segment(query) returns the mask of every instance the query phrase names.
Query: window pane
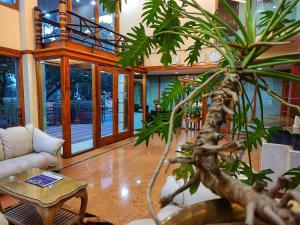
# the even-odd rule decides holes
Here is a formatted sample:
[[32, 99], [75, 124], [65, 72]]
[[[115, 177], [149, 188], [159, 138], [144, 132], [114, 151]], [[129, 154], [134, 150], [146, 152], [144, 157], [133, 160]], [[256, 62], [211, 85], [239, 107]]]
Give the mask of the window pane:
[[93, 96], [92, 84], [93, 64], [83, 62], [75, 60], [70, 60], [70, 84], [71, 116], [71, 131], [72, 153], [77, 153], [89, 149], [93, 148], [93, 100], [92, 96]]
[[62, 116], [61, 111], [62, 107], [61, 102], [61, 89], [60, 68], [60, 59], [52, 59], [54, 60], [41, 61], [41, 69], [43, 88], [43, 99], [44, 131], [51, 136], [59, 138], [62, 138]]
[[[80, 18], [77, 16], [72, 15], [72, 24], [76, 25], [71, 27], [72, 28], [79, 31], [83, 33], [84, 34], [82, 35], [74, 32], [72, 35], [73, 39], [74, 42], [78, 42], [78, 43], [86, 45], [92, 48], [94, 43], [95, 45], [95, 40], [84, 36], [83, 35], [88, 35], [91, 36], [94, 32], [95, 34], [95, 25], [89, 22], [80, 22]], [[72, 3], [72, 12], [73, 12], [85, 18], [90, 21], [95, 21], [95, 10], [96, 0], [73, 0]]]
[[118, 128], [119, 132], [127, 131], [128, 129], [128, 105], [129, 85], [129, 75], [127, 74], [119, 74], [118, 81]]
[[16, 5], [16, 0], [0, 0], [1, 3], [4, 3], [10, 5]]
[[109, 136], [113, 134], [113, 74], [105, 71], [101, 71], [101, 137]]
[[0, 56], [0, 128], [5, 128], [13, 126], [21, 125], [21, 112], [19, 104], [19, 95], [18, 91], [19, 89], [18, 84], [19, 86], [18, 73], [18, 66], [17, 59], [15, 58]]
[[144, 102], [143, 93], [143, 88], [144, 90], [143, 81], [143, 75], [141, 74], [135, 74], [134, 79], [134, 128], [135, 130], [139, 129], [143, 127], [143, 100]]
[[155, 112], [155, 106], [158, 102], [158, 76], [148, 76], [147, 79], [147, 108], [149, 108], [149, 112], [151, 113]]
[[99, 20], [99, 24], [104, 27], [110, 29], [108, 30], [102, 29], [100, 31], [100, 35], [101, 39], [105, 40], [108, 43], [103, 43], [103, 47], [102, 50], [114, 53], [115, 47], [112, 45], [110, 44], [114, 44], [115, 36], [115, 34], [114, 33], [109, 31], [109, 30], [116, 31], [115, 30], [115, 14], [110, 14], [103, 10], [103, 8], [102, 4], [100, 4], [99, 9], [100, 13]]
[[[38, 0], [38, 6], [41, 10], [41, 11], [45, 18], [54, 22], [59, 23], [59, 14], [58, 12], [52, 13], [48, 13], [49, 11], [59, 9], [59, 0], [50, 0], [52, 1], [46, 0]], [[55, 25], [43, 22], [42, 25], [42, 30], [43, 42], [45, 43], [54, 41], [59, 39], [60, 30], [59, 25]]]

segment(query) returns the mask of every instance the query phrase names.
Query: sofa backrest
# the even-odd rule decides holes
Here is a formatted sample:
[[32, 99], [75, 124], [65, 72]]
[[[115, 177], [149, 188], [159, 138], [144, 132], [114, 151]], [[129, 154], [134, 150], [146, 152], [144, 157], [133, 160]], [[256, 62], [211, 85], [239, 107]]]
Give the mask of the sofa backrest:
[[4, 129], [0, 129], [0, 138], [3, 144], [4, 156], [5, 159], [9, 159], [29, 154], [33, 152], [32, 144], [33, 136], [33, 125], [29, 125], [25, 127], [15, 127], [9, 128], [5, 130]]
[[4, 152], [3, 145], [1, 139], [0, 140], [0, 161], [3, 161], [4, 159]]

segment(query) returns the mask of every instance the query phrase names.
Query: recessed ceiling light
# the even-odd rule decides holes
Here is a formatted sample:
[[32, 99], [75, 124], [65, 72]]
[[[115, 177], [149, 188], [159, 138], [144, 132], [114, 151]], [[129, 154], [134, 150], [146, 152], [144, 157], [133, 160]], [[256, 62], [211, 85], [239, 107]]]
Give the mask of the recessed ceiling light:
[[76, 0], [77, 3], [81, 2], [79, 1], [81, 0]]

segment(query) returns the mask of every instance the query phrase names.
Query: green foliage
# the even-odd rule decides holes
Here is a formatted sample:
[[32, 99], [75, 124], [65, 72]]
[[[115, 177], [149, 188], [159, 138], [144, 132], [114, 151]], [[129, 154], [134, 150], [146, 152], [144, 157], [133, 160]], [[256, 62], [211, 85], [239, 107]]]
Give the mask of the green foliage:
[[[122, 8], [122, 0], [99, 0], [100, 4], [102, 4], [103, 8], [103, 10], [104, 10], [109, 13], [114, 13], [119, 9], [121, 12]], [[125, 3], [127, 3], [127, 0], [125, 0]]]
[[289, 178], [289, 182], [287, 184], [285, 188], [285, 190], [294, 189], [298, 187], [300, 183], [300, 167], [296, 167], [298, 168], [294, 168], [286, 172], [287, 173], [283, 174]]
[[257, 173], [253, 172], [251, 167], [247, 164], [245, 162], [241, 162], [242, 166], [239, 168], [239, 172], [238, 173], [245, 176], [247, 178], [245, 179], [241, 179], [245, 184], [252, 185], [257, 182], [260, 181], [264, 182], [273, 181], [267, 175], [273, 174], [274, 172], [270, 169], [263, 170]]
[[[258, 173], [252, 172], [250, 150], [263, 142], [263, 138], [268, 140], [280, 127], [265, 128], [263, 121], [263, 103], [261, 93], [266, 87], [258, 81], [266, 76], [276, 79], [300, 82], [300, 77], [290, 73], [271, 70], [270, 67], [277, 65], [294, 64], [299, 63], [299, 52], [275, 55], [270, 57], [260, 57], [271, 48], [279, 45], [284, 47], [287, 41], [300, 32], [300, 21], [287, 19], [300, 0], [282, 0], [273, 12], [264, 12], [263, 17], [259, 24], [261, 35], [257, 37], [256, 15], [251, 12], [251, 0], [246, 0], [245, 11], [245, 23], [240, 20], [239, 16], [226, 0], [219, 0], [237, 26], [238, 30], [225, 22], [218, 13], [214, 14], [206, 10], [194, 0], [145, 0], [143, 12], [143, 21], [152, 33], [148, 36], [145, 31], [145, 27], [141, 24], [133, 29], [131, 33], [127, 35], [126, 42], [119, 62], [123, 67], [140, 65], [144, 56], [148, 57], [153, 52], [161, 54], [161, 63], [166, 66], [171, 63], [171, 55], [176, 53], [176, 50], [184, 48], [189, 53], [185, 61], [191, 66], [199, 60], [200, 50], [207, 47], [214, 48], [222, 55], [218, 70], [212, 70], [202, 74], [199, 79], [199, 84], [211, 74], [223, 68], [227, 69], [228, 73], [240, 73], [241, 87], [245, 83], [251, 83], [257, 90], [261, 112], [261, 119], [254, 119], [253, 99], [250, 99], [246, 92], [237, 87], [236, 91], [239, 96], [239, 103], [234, 110], [236, 115], [232, 118], [233, 124], [233, 138], [244, 138], [244, 143], [248, 151], [249, 165], [243, 162], [235, 155], [230, 156], [229, 161], [221, 161], [220, 164], [226, 172], [246, 176], [244, 182], [251, 185], [258, 181], [271, 181], [267, 176], [273, 172], [269, 170], [265, 170]], [[157, 134], [166, 141], [168, 136], [170, 112], [175, 104], [184, 99], [190, 91], [189, 87], [184, 87], [176, 80], [164, 93], [161, 104], [166, 113], [159, 114], [138, 133], [137, 145], [145, 141], [147, 145], [152, 135]], [[173, 172], [177, 178], [182, 178], [186, 181], [195, 175], [193, 167], [189, 163], [184, 163]], [[196, 97], [200, 98], [204, 93], [210, 92], [214, 85], [221, 81], [217, 78], [212, 85], [208, 86]], [[186, 108], [182, 108], [176, 119], [174, 131], [179, 126], [182, 115]], [[291, 171], [289, 175], [298, 180], [298, 171]], [[199, 183], [190, 190], [192, 194], [198, 188]], [[186, 39], [192, 40], [185, 43]], [[190, 151], [184, 153], [192, 154]], [[180, 21], [188, 21], [183, 23]]]
[[[135, 145], [141, 144], [142, 142], [146, 142], [147, 147], [148, 146], [150, 138], [154, 135], [156, 134], [161, 137], [162, 140], [167, 141], [168, 137], [169, 125], [170, 114], [169, 112], [163, 113], [163, 112], [153, 116], [153, 121], [152, 121], [148, 123], [144, 123], [145, 127], [138, 130], [137, 139]], [[182, 119], [182, 115], [178, 114], [175, 119], [174, 133], [175, 132], [176, 128], [180, 126], [180, 123]]]
[[132, 33], [127, 34], [126, 42], [127, 42], [123, 50], [125, 50], [120, 53], [121, 58], [119, 62], [124, 68], [128, 66], [132, 67], [133, 69], [136, 65], [140, 65], [143, 60], [144, 55], [145, 56], [149, 57], [154, 46], [151, 42], [151, 38], [150, 38], [146, 35], [144, 26], [141, 23], [140, 25], [132, 28]]
[[265, 128], [261, 120], [260, 120], [256, 118], [253, 120], [254, 124], [250, 124], [248, 125], [249, 129], [248, 134], [248, 138], [244, 145], [246, 145], [248, 150], [250, 150], [258, 147], [258, 143], [260, 145], [262, 145], [263, 140], [269, 141], [275, 133], [281, 130], [282, 128], [279, 126], [274, 126], [269, 128]]
[[180, 81], [176, 78], [175, 80], [164, 89], [161, 100], [161, 105], [163, 110], [166, 111], [172, 110], [175, 104], [179, 103], [179, 101], [183, 100], [183, 99], [186, 95], [188, 88], [182, 85]]

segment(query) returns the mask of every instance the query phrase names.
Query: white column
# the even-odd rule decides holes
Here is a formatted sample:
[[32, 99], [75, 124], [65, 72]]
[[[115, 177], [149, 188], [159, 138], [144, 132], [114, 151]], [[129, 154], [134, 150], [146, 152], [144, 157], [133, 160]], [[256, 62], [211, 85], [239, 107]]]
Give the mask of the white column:
[[[25, 107], [25, 118], [26, 124], [30, 123], [38, 127], [38, 111], [37, 94], [36, 71], [36, 63], [32, 53], [23, 54], [22, 58], [23, 62], [23, 71], [24, 89], [24, 93], [25, 99], [24, 97]], [[34, 20], [33, 15], [33, 9], [37, 4], [37, 0], [20, 0], [20, 19], [21, 41], [21, 50], [34, 50], [35, 48]]]

